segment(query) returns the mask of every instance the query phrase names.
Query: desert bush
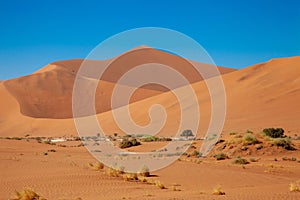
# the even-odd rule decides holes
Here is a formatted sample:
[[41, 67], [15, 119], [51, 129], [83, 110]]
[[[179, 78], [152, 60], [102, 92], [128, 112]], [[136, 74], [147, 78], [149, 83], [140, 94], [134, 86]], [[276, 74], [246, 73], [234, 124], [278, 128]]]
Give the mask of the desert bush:
[[119, 175], [119, 173], [117, 172], [118, 171], [112, 168], [108, 167], [105, 172], [105, 174], [107, 174], [109, 176], [114, 177], [118, 177]]
[[93, 166], [93, 167], [95, 170], [99, 170], [104, 168], [104, 164], [100, 162], [96, 162]]
[[120, 141], [119, 147], [122, 148], [128, 148], [133, 146], [137, 146], [141, 144], [140, 142], [135, 139], [127, 140], [129, 139], [124, 139], [121, 143]]
[[195, 150], [194, 150], [191, 155], [191, 156], [195, 156], [199, 157], [201, 154], [199, 151]]
[[157, 141], [160, 139], [158, 137], [154, 136], [147, 136], [149, 137], [145, 137], [140, 140], [143, 142], [150, 142]]
[[150, 172], [149, 168], [145, 165], [139, 170], [138, 174], [139, 176], [148, 177], [150, 176]]
[[20, 192], [16, 191], [15, 193], [15, 197], [10, 200], [47, 200], [43, 198], [38, 194], [31, 189], [29, 188], [27, 188], [25, 189], [24, 190]]
[[295, 149], [292, 145], [291, 140], [288, 138], [272, 138], [270, 141], [272, 145], [278, 146], [282, 147], [287, 150], [295, 150]]
[[223, 160], [227, 158], [227, 155], [223, 153], [219, 153], [219, 154], [214, 155], [214, 158], [216, 158], [216, 160]]
[[245, 143], [250, 145], [259, 143], [259, 142], [255, 136], [253, 134], [249, 133], [247, 134], [243, 137], [244, 144]]
[[155, 186], [161, 189], [165, 189], [167, 188], [163, 185], [165, 184], [163, 184], [159, 181], [157, 181], [159, 180], [155, 181]]
[[265, 128], [267, 129], [263, 129], [263, 133], [267, 136], [273, 138], [283, 138], [284, 136], [284, 130], [281, 128]]
[[250, 163], [246, 160], [246, 159], [239, 156], [238, 156], [234, 159], [233, 163], [236, 164], [242, 164], [242, 165]]
[[134, 181], [138, 180], [138, 177], [136, 173], [127, 173], [123, 174], [123, 180], [126, 181]]
[[184, 130], [180, 135], [180, 136], [185, 137], [193, 137], [194, 136], [191, 130]]
[[213, 189], [213, 193], [211, 194], [218, 195], [225, 195], [225, 192], [221, 189], [220, 185], [219, 187], [217, 187]]

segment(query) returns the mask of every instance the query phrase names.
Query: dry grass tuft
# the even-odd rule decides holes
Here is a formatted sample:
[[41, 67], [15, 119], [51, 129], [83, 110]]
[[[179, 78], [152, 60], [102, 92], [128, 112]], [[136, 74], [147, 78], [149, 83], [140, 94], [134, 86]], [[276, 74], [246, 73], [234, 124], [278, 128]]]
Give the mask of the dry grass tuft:
[[155, 182], [155, 186], [161, 189], [166, 189], [166, 187], [158, 180], [156, 181]]
[[22, 191], [18, 192], [17, 190], [15, 193], [15, 198], [10, 199], [12, 200], [45, 200], [47, 199], [43, 198], [38, 194], [31, 189], [29, 188], [27, 188]]
[[104, 168], [104, 164], [100, 162], [95, 162], [97, 163], [92, 164], [94, 163], [88, 163], [88, 166], [93, 169], [98, 171], [99, 170], [103, 169]]
[[221, 188], [219, 185], [218, 187], [217, 187], [213, 189], [213, 193], [211, 194], [218, 195], [225, 195], [225, 193]]
[[123, 180], [126, 181], [134, 181], [139, 180], [137, 174], [135, 173], [127, 173], [123, 174]]
[[119, 175], [118, 171], [112, 168], [108, 167], [107, 169], [106, 167], [105, 174], [106, 174], [111, 177], [119, 177]]

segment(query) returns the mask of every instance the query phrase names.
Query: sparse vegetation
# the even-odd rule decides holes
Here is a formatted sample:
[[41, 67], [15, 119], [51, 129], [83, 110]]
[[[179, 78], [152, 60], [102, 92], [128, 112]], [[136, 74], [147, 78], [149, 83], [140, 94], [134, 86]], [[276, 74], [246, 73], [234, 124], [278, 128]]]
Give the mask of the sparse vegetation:
[[95, 170], [99, 170], [104, 168], [104, 164], [100, 162], [96, 162], [95, 164], [91, 164], [92, 166]]
[[216, 158], [216, 160], [225, 160], [227, 157], [227, 155], [223, 153], [219, 153], [215, 155], [214, 154], [214, 158]]
[[235, 164], [239, 164], [244, 165], [249, 163], [246, 159], [239, 156], [238, 156], [234, 159], [233, 163]]
[[287, 150], [295, 150], [295, 149], [292, 145], [291, 140], [288, 138], [273, 138], [271, 139], [270, 140], [271, 144], [273, 145], [282, 147]]
[[193, 137], [194, 135], [191, 130], [185, 130], [179, 135], [182, 137]]
[[46, 200], [46, 199], [42, 197], [34, 191], [32, 189], [28, 188], [25, 189], [19, 192], [17, 190], [15, 193], [15, 197], [10, 200]]
[[158, 137], [154, 136], [148, 136], [141, 139], [142, 142], [150, 142], [157, 141], [160, 139]]
[[138, 180], [138, 177], [136, 173], [127, 173], [123, 174], [123, 180], [126, 181], [134, 181]]
[[218, 187], [217, 187], [213, 189], [213, 193], [211, 194], [216, 195], [225, 195], [225, 193], [219, 185]]
[[158, 180], [155, 181], [155, 186], [161, 189], [165, 189], [167, 188], [163, 185], [165, 184], [163, 184]]
[[139, 170], [138, 175], [144, 177], [149, 177], [150, 176], [150, 172], [149, 168], [145, 165]]
[[282, 157], [282, 160], [285, 161], [297, 161], [297, 158], [293, 157], [290, 158], [285, 156], [286, 157]]
[[121, 143], [120, 141], [119, 147], [122, 148], [128, 148], [133, 146], [137, 146], [141, 144], [141, 143], [134, 138], [132, 139], [124, 139]]
[[255, 144], [259, 143], [259, 142], [255, 136], [251, 133], [246, 134], [243, 138], [243, 142], [249, 145]]
[[234, 132], [230, 132], [229, 135], [236, 135], [238, 133]]

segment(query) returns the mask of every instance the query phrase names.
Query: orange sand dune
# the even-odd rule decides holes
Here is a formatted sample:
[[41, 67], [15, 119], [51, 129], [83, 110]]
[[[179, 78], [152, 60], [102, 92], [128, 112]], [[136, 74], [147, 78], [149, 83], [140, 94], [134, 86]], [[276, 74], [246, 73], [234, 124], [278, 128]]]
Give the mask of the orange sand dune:
[[[292, 57], [290, 58], [274, 59], [268, 62], [256, 65], [240, 70], [229, 73], [222, 76], [225, 86], [227, 97], [227, 111], [224, 132], [230, 131], [261, 130], [262, 128], [274, 126], [284, 128], [288, 131], [295, 133], [299, 132], [298, 120], [300, 116], [300, 100], [300, 87], [299, 70], [300, 57]], [[23, 135], [26, 133], [33, 135], [44, 135], [55, 136], [77, 134], [72, 119], [52, 119], [27, 117], [19, 112], [19, 103], [1, 82], [0, 87], [1, 99], [0, 128], [1, 135]], [[148, 124], [150, 119], [148, 115], [148, 110], [153, 104], [157, 103], [164, 106], [168, 115], [167, 123], [160, 133], [161, 135], [170, 136], [177, 130], [180, 117], [180, 111], [178, 103], [174, 95], [170, 91], [131, 104], [129, 106], [132, 117], [138, 125], [143, 125]], [[198, 96], [201, 113], [201, 119], [199, 133], [204, 133], [208, 126], [210, 115], [210, 100], [205, 83], [202, 81], [191, 84]], [[97, 115], [105, 132], [109, 134], [116, 132], [121, 132], [112, 119], [112, 113], [109, 111]], [[66, 106], [61, 106], [59, 112], [63, 113]], [[187, 96], [184, 101], [188, 104], [191, 99]], [[56, 74], [61, 72], [53, 72], [53, 69], [45, 72]], [[153, 94], [153, 90], [144, 89], [150, 94]], [[51, 76], [41, 72], [38, 73], [42, 76]], [[102, 81], [108, 85], [113, 83]], [[160, 122], [153, 120], [154, 124]], [[8, 81], [3, 84], [9, 85]], [[29, 98], [30, 101], [35, 98]], [[52, 78], [58, 82], [59, 80]], [[124, 107], [118, 109], [124, 109]]]
[[[61, 61], [52, 63], [30, 75], [10, 80], [4, 82], [5, 87], [16, 99], [20, 105], [20, 110], [23, 115], [35, 118], [46, 118], [63, 119], [72, 117], [72, 98], [73, 86], [76, 75], [83, 61], [82, 59], [74, 59], [76, 60]], [[92, 81], [96, 81], [97, 77], [95, 72], [105, 67], [106, 64], [112, 62], [101, 78], [96, 93], [96, 112], [100, 113], [111, 110], [111, 103], [110, 101], [113, 88], [122, 75], [134, 67], [146, 63], [154, 63], [156, 62], [170, 66], [185, 76], [192, 83], [202, 80], [201, 76], [199, 76], [189, 62], [177, 56], [164, 52], [150, 48], [140, 48], [136, 51], [130, 51], [122, 55], [114, 61], [110, 60], [100, 61], [86, 60], [84, 63], [88, 70], [82, 77]], [[137, 89], [130, 101], [135, 102], [161, 93], [168, 90], [164, 87], [155, 84], [147, 84], [141, 88]], [[234, 69], [219, 67], [221, 73], [227, 73], [235, 70]], [[123, 86], [125, 91], [129, 87], [136, 87], [128, 83]], [[208, 66], [200, 63], [194, 62], [194, 64], [200, 67], [206, 67]], [[6, 102], [1, 102], [1, 106], [5, 106]], [[154, 70], [152, 73], [159, 73]]]
[[[300, 115], [300, 81], [299, 75], [300, 71], [299, 65], [300, 63], [300, 57], [292, 57], [290, 58], [274, 59], [265, 63], [260, 64], [227, 74], [223, 75], [223, 79], [226, 91], [227, 99], [227, 112], [224, 131], [245, 131], [249, 129], [257, 131], [267, 127], [282, 127], [288, 131], [295, 133], [300, 131], [299, 123]], [[160, 133], [162, 136], [170, 136], [174, 134], [178, 128], [178, 123], [180, 119], [180, 108], [178, 103], [171, 91], [163, 94], [134, 103], [129, 106], [133, 118], [139, 125], [145, 125], [149, 123], [148, 109], [155, 103], [163, 105], [169, 117], [165, 126]], [[207, 129], [210, 117], [210, 98], [204, 81], [200, 81], [192, 85], [199, 99], [201, 118], [199, 133], [204, 133]], [[107, 112], [99, 115], [99, 120], [106, 132], [119, 131], [117, 127], [113, 121], [111, 113]], [[192, 99], [186, 96], [187, 105]], [[153, 120], [154, 124], [160, 122]], [[120, 110], [125, 108], [118, 108]]]

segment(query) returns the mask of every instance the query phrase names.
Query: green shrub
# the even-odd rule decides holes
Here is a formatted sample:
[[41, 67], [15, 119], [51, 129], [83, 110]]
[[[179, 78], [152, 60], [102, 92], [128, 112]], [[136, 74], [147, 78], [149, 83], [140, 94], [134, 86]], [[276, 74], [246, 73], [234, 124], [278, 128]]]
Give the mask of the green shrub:
[[227, 158], [227, 155], [223, 153], [220, 153], [213, 156], [217, 159], [215, 160], [223, 160]]
[[137, 146], [141, 144], [140, 142], [135, 139], [127, 140], [129, 139], [124, 139], [121, 143], [120, 141], [119, 147], [122, 148], [128, 148], [133, 146]]
[[147, 136], [149, 137], [145, 137], [140, 140], [143, 142], [150, 142], [157, 141], [160, 139], [158, 137], [154, 136]]
[[255, 144], [259, 143], [259, 142], [255, 136], [249, 133], [250, 134], [246, 134], [243, 138], [244, 142], [247, 144]]
[[296, 149], [292, 146], [291, 141], [289, 138], [274, 138], [271, 140], [271, 144], [273, 145], [282, 147], [287, 150], [294, 150]]
[[181, 134], [180, 136], [185, 137], [193, 137], [194, 136], [191, 130], [184, 130]]
[[271, 137], [272, 138], [283, 138], [284, 136], [284, 130], [281, 128], [265, 128], [267, 129], [263, 129], [263, 133], [267, 136]]
[[250, 163], [246, 160], [246, 159], [239, 156], [238, 156], [234, 159], [233, 163], [236, 164], [242, 164], [242, 165]]

